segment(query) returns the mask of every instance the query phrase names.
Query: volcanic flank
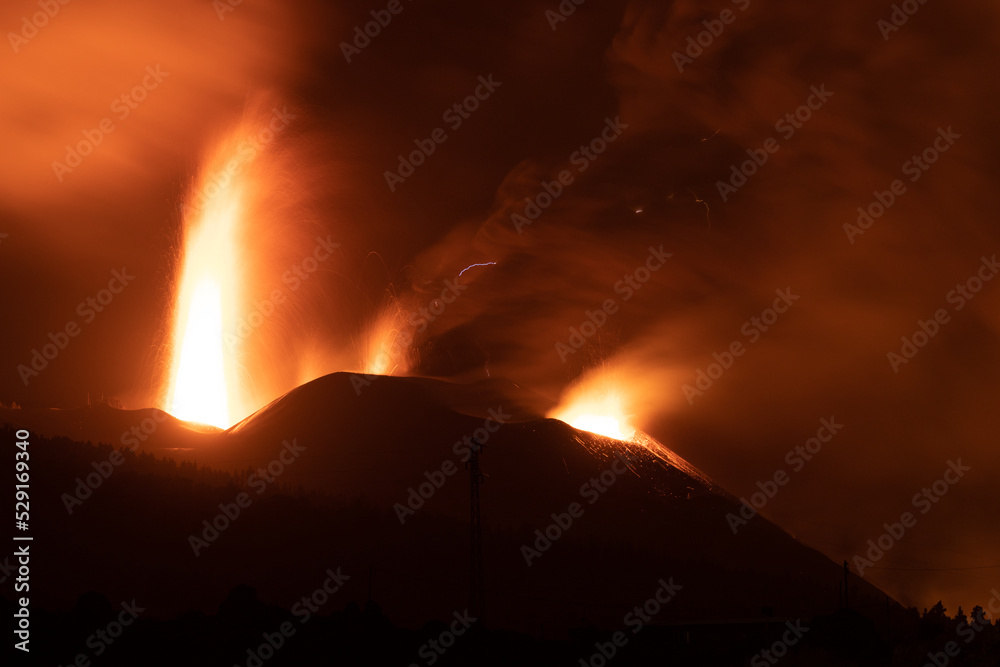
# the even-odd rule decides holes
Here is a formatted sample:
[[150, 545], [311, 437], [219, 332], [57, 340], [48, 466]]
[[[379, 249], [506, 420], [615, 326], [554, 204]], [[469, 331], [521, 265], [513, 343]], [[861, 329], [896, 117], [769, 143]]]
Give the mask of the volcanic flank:
[[[49, 435], [126, 445], [143, 434], [138, 457], [124, 446], [125, 459], [87, 495], [77, 487], [114, 455], [60, 440], [38, 449], [45, 491], [38, 514], [67, 551], [81, 555], [71, 564], [44, 561], [50, 585], [39, 595], [40, 603], [63, 608], [91, 588], [110, 597], [141, 595], [157, 614], [212, 608], [236, 585], [255, 586], [262, 599], [289, 606], [329, 568], [350, 575], [340, 601], [374, 599], [393, 622], [411, 626], [469, 608], [470, 479], [464, 467], [478, 443], [485, 480], [481, 490], [486, 617], [490, 625], [534, 634], [560, 632], [580, 627], [621, 628], [623, 615], [655, 593], [663, 580], [680, 588], [654, 620], [658, 625], [769, 617], [792, 619], [833, 611], [838, 605], [839, 567], [758, 515], [734, 535], [725, 516], [739, 512], [740, 502], [665, 447], [604, 438], [533, 413], [537, 398], [502, 380], [465, 386], [433, 379], [363, 376], [336, 373], [302, 385], [226, 431], [194, 430], [158, 411], [124, 411], [107, 408], [66, 411], [17, 411], [20, 425], [46, 421]], [[886, 603], [884, 593], [852, 576], [849, 589], [855, 608]], [[178, 483], [193, 461], [205, 477]], [[132, 425], [157, 423], [150, 435]]]

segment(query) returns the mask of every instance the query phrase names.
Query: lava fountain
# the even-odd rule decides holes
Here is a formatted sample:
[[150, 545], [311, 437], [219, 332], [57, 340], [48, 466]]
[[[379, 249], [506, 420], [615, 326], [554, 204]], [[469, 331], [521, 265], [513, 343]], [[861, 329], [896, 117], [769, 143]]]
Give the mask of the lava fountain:
[[212, 146], [186, 198], [170, 328], [170, 347], [160, 395], [160, 407], [180, 419], [227, 428], [304, 382], [346, 367], [348, 354], [338, 343], [340, 298], [332, 280], [342, 268], [332, 252], [344, 238], [342, 229], [331, 235], [331, 221], [324, 211], [336, 197], [339, 167], [329, 157], [334, 147], [329, 139], [297, 122], [298, 115], [269, 91], [250, 96], [237, 123]]
[[233, 424], [235, 415], [242, 417], [239, 393], [239, 370], [234, 343], [239, 340], [224, 333], [232, 331], [241, 297], [242, 274], [239, 260], [239, 227], [245, 215], [245, 176], [226, 168], [235, 162], [240, 151], [233, 152], [234, 142], [224, 142], [207, 164], [186, 208], [182, 254], [173, 320], [173, 355], [164, 409], [180, 419], [225, 428]]
[[410, 366], [411, 348], [414, 336], [412, 331], [413, 327], [406, 319], [407, 315], [396, 298], [391, 296], [391, 301], [380, 310], [364, 339], [361, 364], [363, 373], [373, 375], [402, 375], [408, 373]]
[[653, 389], [636, 380], [637, 374], [625, 364], [599, 366], [585, 375], [566, 391], [561, 402], [548, 413], [548, 417], [558, 419], [577, 429], [627, 443], [631, 446], [640, 446], [657, 458], [699, 480], [708, 488], [717, 489], [717, 485], [707, 475], [655, 438], [630, 423], [637, 416], [631, 411], [646, 409], [638, 394]]
[[626, 412], [626, 398], [623, 391], [605, 381], [598, 381], [593, 383], [585, 383], [571, 389], [562, 403], [550, 413], [550, 417], [564, 421], [575, 428], [619, 440], [628, 441], [635, 437], [637, 430], [628, 423], [632, 416]]

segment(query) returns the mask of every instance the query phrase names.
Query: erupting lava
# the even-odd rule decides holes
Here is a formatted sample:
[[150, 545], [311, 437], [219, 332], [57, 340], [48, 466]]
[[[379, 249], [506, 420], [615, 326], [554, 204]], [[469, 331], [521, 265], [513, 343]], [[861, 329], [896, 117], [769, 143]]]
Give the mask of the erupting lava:
[[226, 428], [233, 423], [239, 404], [234, 389], [238, 388], [237, 365], [231, 337], [228, 346], [224, 332], [231, 331], [239, 296], [240, 274], [236, 258], [237, 230], [242, 214], [242, 186], [239, 174], [231, 176], [225, 183], [218, 182], [222, 167], [233, 157], [225, 145], [219, 155], [208, 163], [194, 198], [194, 207], [188, 209], [185, 221], [182, 267], [180, 271], [173, 326], [173, 356], [165, 409], [179, 419]]
[[412, 329], [404, 319], [406, 315], [394, 302], [382, 309], [366, 338], [361, 370], [366, 374], [379, 375], [391, 375], [403, 373], [408, 369], [409, 348], [413, 338]]
[[222, 340], [222, 298], [217, 282], [207, 276], [195, 285], [186, 316], [186, 323], [182, 326], [183, 334], [175, 372], [172, 395], [170, 403], [172, 413], [182, 419], [217, 426], [223, 428], [229, 425], [230, 421], [225, 378], [225, 364]]
[[643, 447], [654, 456], [674, 467], [701, 481], [707, 488], [714, 489], [718, 488], [714, 481], [697, 468], [647, 433], [630, 425], [629, 421], [633, 416], [625, 406], [638, 409], [636, 381], [627, 377], [627, 371], [620, 367], [612, 370], [607, 367], [602, 367], [589, 374], [567, 391], [560, 405], [549, 412], [548, 416], [565, 422], [575, 428]]
[[611, 386], [600, 386], [592, 387], [583, 385], [572, 390], [562, 404], [552, 411], [549, 416], [567, 423], [576, 428], [619, 440], [628, 441], [636, 437], [636, 429], [627, 424], [630, 416], [625, 409], [625, 400], [621, 392]]
[[588, 431], [620, 440], [629, 440], [635, 436], [635, 430], [623, 425], [620, 417], [610, 415], [582, 414], [567, 422], [575, 428]]

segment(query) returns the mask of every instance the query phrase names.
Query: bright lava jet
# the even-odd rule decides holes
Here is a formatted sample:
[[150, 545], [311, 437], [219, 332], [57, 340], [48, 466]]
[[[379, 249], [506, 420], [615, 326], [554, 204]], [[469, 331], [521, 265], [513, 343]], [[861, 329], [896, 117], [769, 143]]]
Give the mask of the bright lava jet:
[[569, 398], [549, 414], [552, 417], [561, 420], [578, 429], [619, 440], [629, 441], [635, 438], [636, 429], [628, 425], [629, 416], [625, 410], [625, 401], [621, 394], [612, 388], [604, 387], [598, 388], [587, 387], [571, 392]]
[[[226, 428], [233, 424], [233, 416], [239, 412], [238, 396], [234, 395], [238, 386], [235, 350], [225, 342], [224, 333], [231, 330], [239, 295], [240, 276], [237, 258], [237, 229], [242, 215], [243, 186], [237, 174], [223, 184], [201, 180], [185, 216], [183, 252], [172, 329], [173, 355], [164, 409], [182, 420]], [[223, 145], [215, 159], [209, 162], [205, 174], [214, 176], [232, 155], [228, 145]]]

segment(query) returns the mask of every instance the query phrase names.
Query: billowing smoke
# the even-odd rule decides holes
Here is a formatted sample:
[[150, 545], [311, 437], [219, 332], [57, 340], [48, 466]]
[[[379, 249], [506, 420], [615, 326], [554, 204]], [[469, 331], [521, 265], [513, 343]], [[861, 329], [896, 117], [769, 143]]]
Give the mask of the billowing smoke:
[[[299, 117], [285, 137], [319, 150], [322, 142], [301, 139], [314, 131], [314, 109], [305, 108], [293, 91], [310, 72], [306, 54], [321, 38], [299, 13], [308, 7], [290, 8], [282, 3], [213, 3], [184, 0], [167, 6], [111, 2], [6, 4], [0, 14], [10, 52], [0, 62], [0, 74], [7, 92], [0, 104], [0, 128], [7, 157], [0, 168], [8, 269], [33, 290], [9, 296], [8, 308], [29, 312], [43, 304], [40, 314], [26, 318], [31, 324], [10, 332], [11, 368], [26, 362], [51, 333], [74, 321], [84, 329], [71, 347], [25, 384], [15, 374], [10, 388], [25, 405], [76, 405], [89, 393], [118, 395], [131, 405], [152, 405], [163, 381], [176, 270], [182, 239], [185, 201], [205, 160], [262, 95], [269, 92], [275, 107], [290, 107]], [[81, 317], [76, 307], [106, 284], [109, 272], [123, 267], [135, 279], [94, 317]], [[296, 150], [299, 170], [293, 178], [307, 188], [318, 163], [314, 154]], [[274, 220], [272, 237], [289, 222]], [[110, 355], [122, 363], [106, 363]]]
[[[968, 524], [989, 525], [989, 510], [973, 502], [997, 467], [987, 408], [999, 398], [989, 372], [996, 360], [998, 287], [990, 283], [1000, 245], [991, 186], [997, 140], [992, 104], [966, 104], [968, 90], [993, 99], [988, 82], [995, 57], [996, 10], [972, 2], [922, 10], [895, 30], [890, 8], [855, 2], [826, 6], [632, 2], [606, 54], [620, 105], [562, 147], [545, 146], [509, 171], [488, 216], [451, 235], [414, 264], [434, 290], [469, 262], [497, 262], [472, 274], [466, 292], [434, 322], [421, 349], [421, 371], [434, 374], [507, 375], [554, 399], [576, 378], [615, 374], [632, 402], [636, 422], [741, 496], [782, 468], [795, 475], [762, 512], [832, 557], [852, 559], [907, 509], [919, 515], [921, 526], [866, 574], [905, 599], [985, 600], [989, 570], [947, 570], [989, 563], [997, 545], [966, 537]], [[924, 515], [911, 499], [938, 479], [959, 456], [974, 470]], [[787, 453], [804, 444], [831, 417], [844, 428], [809, 461]], [[923, 590], [912, 572], [922, 567], [945, 569]], [[601, 132], [613, 122], [622, 135], [602, 143]], [[668, 260], [648, 262], [661, 246]]]
[[[972, 468], [867, 575], [907, 602], [973, 604], [988, 595], [990, 570], [946, 570], [989, 563], [999, 544], [984, 499], [999, 462], [990, 419], [997, 397], [998, 285], [983, 281], [999, 248], [993, 187], [1000, 151], [994, 122], [997, 9], [979, 2], [925, 3], [911, 15], [893, 17], [892, 3], [625, 2], [587, 3], [554, 20], [557, 3], [537, 0], [482, 6], [450, 0], [433, 7], [411, 2], [370, 40], [355, 41], [373, 6], [358, 0], [337, 5], [242, 2], [220, 16], [216, 2], [129, 6], [108, 2], [67, 4], [0, 66], [6, 88], [0, 114], [6, 157], [0, 169], [5, 225], [0, 257], [8, 277], [32, 286], [29, 297], [8, 293], [4, 309], [33, 323], [10, 332], [5, 368], [16, 369], [124, 262], [137, 278], [40, 376], [25, 386], [13, 371], [3, 383], [4, 399], [39, 405], [79, 405], [88, 389], [120, 394], [132, 405], [152, 404], [162, 383], [185, 201], [214, 151], [242, 121], [287, 105], [296, 118], [266, 150], [246, 264], [254, 269], [238, 318], [250, 325], [242, 361], [248, 405], [260, 405], [307, 379], [336, 370], [424, 374], [468, 380], [503, 376], [539, 394], [537, 412], [547, 413], [571, 387], [610, 382], [622, 390], [634, 426], [644, 429], [741, 497], [783, 468], [792, 479], [759, 511], [835, 559], [852, 558], [893, 521], [958, 458]], [[808, 460], [795, 453], [830, 419], [844, 426]], [[340, 246], [304, 280], [298, 275], [320, 237]], [[276, 287], [290, 297], [255, 327], [249, 320]], [[0, 11], [0, 24], [15, 32], [31, 6]], [[254, 106], [263, 90], [274, 104]]]

